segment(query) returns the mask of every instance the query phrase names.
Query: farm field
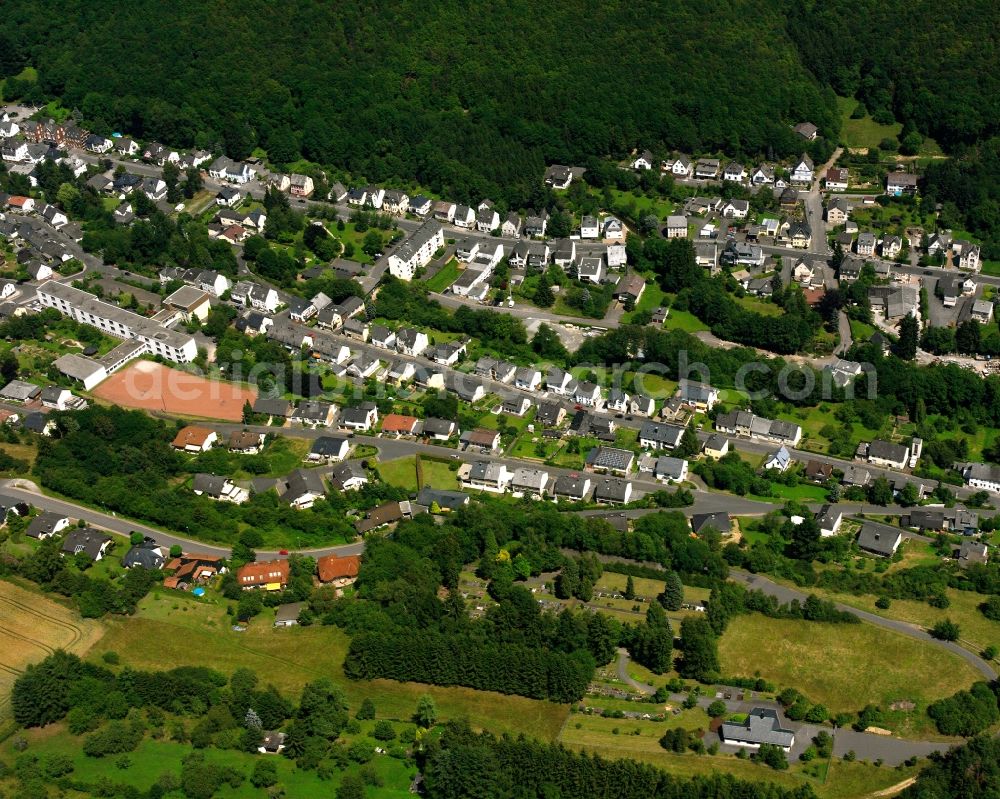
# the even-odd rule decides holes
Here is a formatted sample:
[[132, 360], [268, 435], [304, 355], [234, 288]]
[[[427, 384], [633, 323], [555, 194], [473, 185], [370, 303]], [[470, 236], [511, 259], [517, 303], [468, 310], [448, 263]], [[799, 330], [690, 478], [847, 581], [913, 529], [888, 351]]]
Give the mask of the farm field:
[[969, 686], [979, 678], [978, 672], [957, 656], [927, 642], [919, 641], [865, 624], [832, 626], [827, 624], [769, 618], [754, 614], [734, 618], [719, 642], [719, 655], [723, 673], [748, 676], [758, 675], [782, 688], [795, 687], [813, 702], [825, 705], [831, 713], [854, 712], [871, 702], [887, 709], [892, 702], [908, 700], [917, 704], [913, 711], [895, 720], [894, 728], [901, 734], [920, 735], [933, 733], [933, 727], [924, 713], [927, 703]]
[[253, 403], [257, 396], [256, 390], [221, 380], [212, 380], [148, 361], [140, 361], [110, 376], [94, 390], [94, 396], [124, 407], [163, 411], [196, 417], [241, 421], [244, 404], [248, 401]]
[[124, 662], [138, 668], [161, 668], [163, 664], [207, 666], [228, 674], [240, 667], [252, 668], [285, 693], [296, 694], [306, 682], [325, 675], [344, 687], [348, 702], [356, 708], [366, 696], [372, 698], [382, 718], [409, 719], [421, 694], [433, 695], [442, 720], [467, 716], [473, 725], [495, 731], [527, 734], [553, 741], [569, 711], [565, 705], [461, 688], [448, 688], [383, 680], [353, 682], [344, 676], [342, 667], [349, 643], [348, 636], [337, 628], [319, 625], [278, 629], [272, 627], [273, 613], [267, 611], [243, 632], [233, 632], [223, 602], [201, 601], [184, 594], [156, 590], [142, 601], [134, 618], [108, 620], [106, 634], [94, 652], [116, 651]]
[[59, 648], [83, 655], [100, 639], [104, 632], [104, 625], [92, 620], [81, 619], [76, 613], [36, 592], [30, 591], [5, 580], [0, 580], [0, 728], [10, 720], [10, 690], [19, 673], [32, 663], [38, 662]]

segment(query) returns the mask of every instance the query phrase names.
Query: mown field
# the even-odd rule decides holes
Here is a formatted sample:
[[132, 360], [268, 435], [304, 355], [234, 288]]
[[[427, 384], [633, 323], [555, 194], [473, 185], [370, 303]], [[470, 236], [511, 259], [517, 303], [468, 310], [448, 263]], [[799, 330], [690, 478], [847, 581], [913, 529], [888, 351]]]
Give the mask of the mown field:
[[892, 702], [908, 700], [917, 704], [912, 712], [892, 718], [886, 723], [903, 735], [923, 735], [933, 732], [933, 727], [923, 711], [928, 703], [967, 687], [980, 678], [979, 674], [961, 658], [929, 642], [920, 641], [866, 624], [838, 625], [769, 618], [756, 614], [734, 618], [718, 644], [722, 673], [735, 676], [760, 676], [781, 688], [794, 686], [813, 702], [825, 705], [831, 713], [858, 711], [870, 702], [887, 709]]
[[82, 619], [73, 611], [35, 592], [25, 589], [6, 580], [0, 580], [0, 729], [10, 722], [10, 690], [18, 675], [30, 664], [40, 661], [59, 648], [79, 654], [87, 652], [103, 635], [105, 627], [99, 622]]
[[95, 654], [114, 650], [126, 664], [151, 670], [169, 665], [203, 665], [228, 674], [240, 667], [253, 668], [263, 681], [273, 683], [280, 691], [296, 695], [304, 683], [325, 675], [344, 687], [350, 706], [357, 708], [366, 696], [375, 702], [380, 718], [407, 719], [413, 714], [419, 697], [426, 692], [435, 698], [441, 719], [467, 717], [474, 726], [499, 732], [524, 733], [548, 740], [555, 738], [569, 710], [563, 705], [461, 688], [446, 688], [385, 680], [354, 682], [345, 678], [342, 667], [350, 641], [338, 628], [317, 626], [276, 629], [272, 626], [273, 613], [267, 611], [242, 632], [233, 631], [223, 603], [202, 602], [187, 595], [156, 591], [141, 602], [137, 615], [128, 619], [108, 619], [106, 635], [93, 650]]

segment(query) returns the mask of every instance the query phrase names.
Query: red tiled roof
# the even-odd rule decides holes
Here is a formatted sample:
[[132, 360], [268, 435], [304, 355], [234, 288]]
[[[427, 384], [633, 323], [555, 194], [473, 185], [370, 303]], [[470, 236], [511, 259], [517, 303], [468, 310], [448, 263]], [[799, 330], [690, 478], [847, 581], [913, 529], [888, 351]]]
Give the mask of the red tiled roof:
[[318, 559], [317, 568], [320, 581], [327, 582], [339, 579], [357, 577], [360, 566], [360, 556], [355, 555], [349, 556], [328, 555]]

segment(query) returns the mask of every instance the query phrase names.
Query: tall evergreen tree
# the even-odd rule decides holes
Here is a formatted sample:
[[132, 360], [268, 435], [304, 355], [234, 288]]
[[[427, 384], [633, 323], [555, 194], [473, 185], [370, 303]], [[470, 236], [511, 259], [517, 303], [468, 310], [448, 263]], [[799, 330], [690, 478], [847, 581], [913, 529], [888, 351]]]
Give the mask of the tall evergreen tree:
[[667, 610], [676, 611], [681, 609], [683, 602], [683, 585], [680, 577], [675, 571], [671, 571], [667, 575], [663, 592], [657, 597], [659, 603]]

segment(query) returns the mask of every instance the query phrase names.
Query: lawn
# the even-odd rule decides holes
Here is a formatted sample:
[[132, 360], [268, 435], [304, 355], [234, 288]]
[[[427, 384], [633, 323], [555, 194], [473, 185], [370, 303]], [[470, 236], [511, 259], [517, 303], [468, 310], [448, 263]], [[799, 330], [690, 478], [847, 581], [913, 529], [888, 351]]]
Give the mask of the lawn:
[[524, 434], [517, 439], [508, 453], [510, 457], [517, 458], [535, 459], [545, 461], [554, 456], [563, 445], [563, 441], [544, 438], [540, 435]]
[[[837, 104], [842, 118], [841, 131], [841, 140], [850, 148], [876, 148], [883, 139], [888, 138], [895, 140], [902, 129], [902, 123], [894, 123], [890, 125], [884, 125], [876, 122], [868, 115], [860, 119], [851, 119], [851, 115], [859, 103], [853, 98], [843, 97], [837, 97]], [[932, 139], [926, 138], [920, 149], [921, 154], [927, 155], [940, 154], [940, 148]]]
[[422, 457], [420, 462], [423, 481], [423, 486], [429, 486], [437, 489], [452, 490], [460, 487], [456, 472], [451, 469], [450, 463], [445, 461]]
[[[825, 501], [828, 492], [823, 487], [807, 483], [794, 486], [789, 486], [776, 482], [771, 484], [776, 496], [784, 500], [794, 500], [804, 502], [820, 502]], [[758, 497], [754, 495], [749, 495], [753, 498], [758, 498], [764, 501], [773, 501], [774, 497]]]
[[749, 311], [755, 312], [765, 316], [780, 316], [783, 312], [782, 308], [771, 302], [762, 300], [749, 296], [742, 296], [744, 297], [735, 298], [737, 303]]
[[651, 312], [663, 305], [664, 300], [667, 296], [665, 292], [655, 283], [647, 283], [646, 287], [632, 312], [625, 313], [622, 318], [622, 324], [630, 323], [635, 313], [646, 311]]
[[979, 679], [978, 672], [957, 656], [929, 642], [919, 641], [866, 624], [836, 625], [785, 619], [771, 619], [758, 614], [735, 617], [718, 644], [723, 673], [735, 676], [759, 675], [781, 687], [796, 687], [812, 701], [824, 704], [832, 713], [857, 711], [870, 702], [886, 707], [894, 701], [912, 700], [917, 708], [905, 717], [888, 720], [902, 734], [925, 734], [932, 730], [924, 711], [928, 702], [947, 696]]
[[673, 213], [675, 205], [670, 199], [661, 197], [651, 198], [641, 194], [637, 194], [631, 191], [627, 192], [616, 189], [611, 189], [613, 208], [622, 207], [630, 208], [634, 204], [636, 218], [652, 212], [659, 220], [665, 221], [666, 217]]
[[[114, 779], [115, 784], [126, 784], [145, 791], [165, 772], [181, 773], [183, 759], [191, 754], [191, 744], [146, 738], [136, 750], [127, 754], [128, 768], [121, 768], [118, 758], [95, 758], [84, 755], [81, 747], [82, 737], [72, 735], [60, 724], [57, 728], [26, 731], [26, 737], [33, 752], [41, 754], [61, 754], [70, 758], [74, 766], [72, 779], [92, 784], [108, 777], [111, 761], [115, 760]], [[293, 761], [285, 757], [256, 755], [239, 751], [210, 748], [204, 751], [206, 762], [231, 767], [249, 777], [257, 760], [265, 757], [276, 764], [279, 784], [288, 796], [306, 799], [333, 796], [341, 774], [356, 771], [359, 767], [353, 766], [328, 781], [321, 780], [315, 771], [299, 770]], [[372, 762], [385, 782], [383, 787], [367, 791], [366, 796], [384, 799], [409, 796], [408, 787], [416, 769], [388, 756], [376, 756]], [[222, 799], [248, 799], [262, 795], [261, 789], [254, 788], [247, 779], [238, 789], [224, 784], [214, 795]], [[7, 741], [4, 753], [16, 759], [14, 748]]]
[[422, 693], [433, 695], [442, 719], [468, 717], [475, 726], [498, 732], [523, 733], [548, 740], [554, 740], [569, 710], [565, 705], [461, 688], [450, 688], [382, 680], [352, 682], [344, 676], [342, 666], [350, 639], [338, 628], [318, 625], [276, 630], [272, 625], [273, 613], [267, 610], [243, 633], [232, 632], [224, 601], [198, 600], [185, 594], [157, 590], [142, 601], [134, 618], [109, 618], [105, 635], [92, 652], [96, 654], [115, 650], [124, 662], [136, 668], [159, 669], [163, 664], [208, 666], [228, 675], [241, 666], [253, 669], [266, 680], [290, 695], [297, 694], [304, 683], [325, 675], [343, 686], [351, 707], [356, 709], [365, 697], [373, 699], [380, 717], [405, 720], [411, 716]]
[[378, 463], [378, 468], [380, 475], [385, 482], [415, 493], [418, 489], [415, 462], [415, 455]]
[[679, 329], [691, 333], [708, 330], [710, 328], [688, 311], [677, 310], [671, 307], [669, 315], [664, 324], [664, 329]]
[[875, 327], [866, 323], [852, 319], [849, 321], [852, 338], [855, 342], [866, 341], [876, 332]]
[[456, 280], [460, 273], [459, 263], [456, 259], [452, 258], [432, 277], [427, 280], [425, 284], [428, 290], [439, 293], [451, 285]]

